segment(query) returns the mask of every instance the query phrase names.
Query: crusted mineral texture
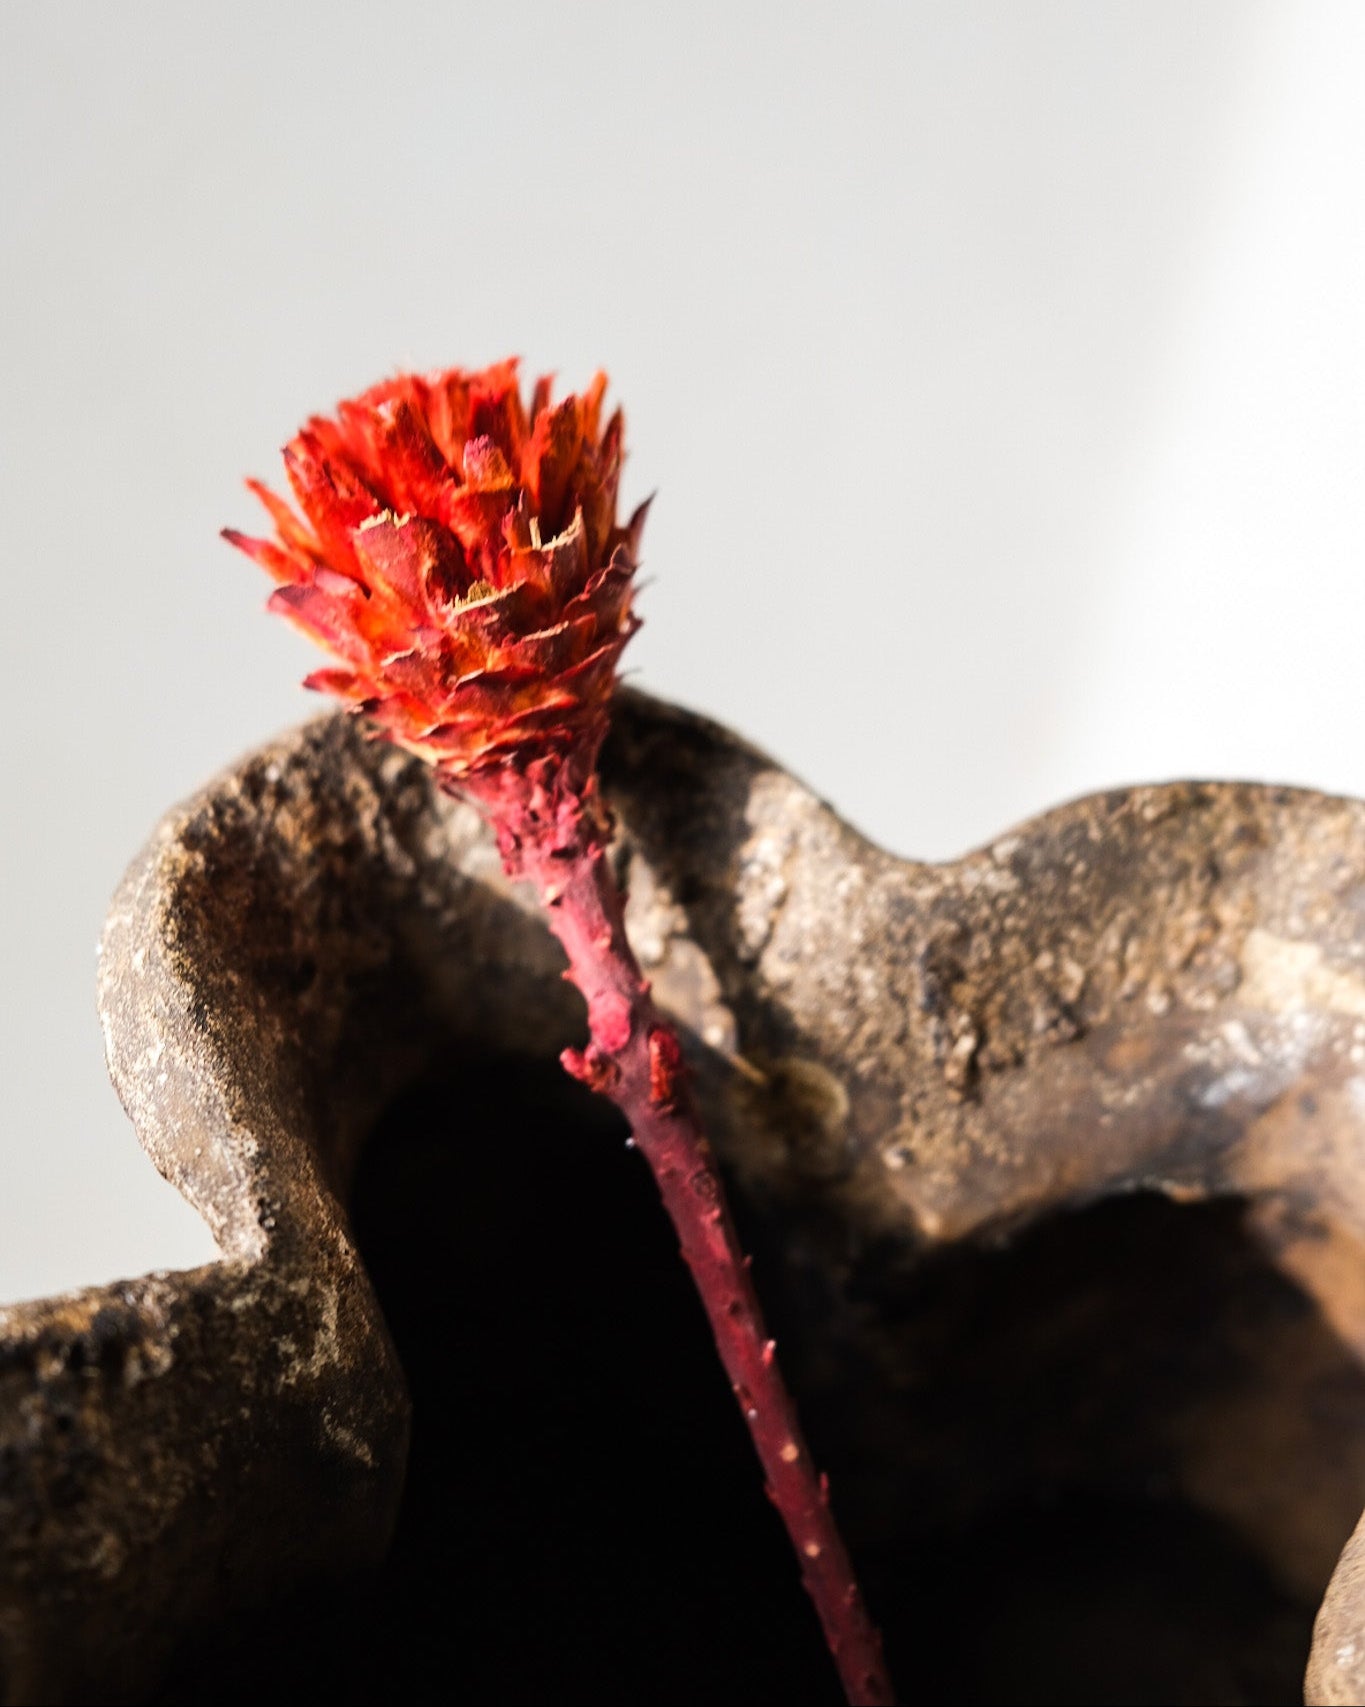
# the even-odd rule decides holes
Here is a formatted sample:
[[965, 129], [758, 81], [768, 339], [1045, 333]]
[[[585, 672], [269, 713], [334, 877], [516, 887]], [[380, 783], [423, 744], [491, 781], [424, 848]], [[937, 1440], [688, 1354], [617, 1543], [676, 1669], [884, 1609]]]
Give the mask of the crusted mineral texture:
[[[603, 761], [633, 939], [659, 999], [683, 1027], [715, 1145], [765, 1251], [759, 1269], [795, 1339], [783, 1347], [839, 1465], [836, 1484], [858, 1546], [915, 1510], [927, 1536], [972, 1520], [1049, 1467], [1045, 1427], [1007, 1462], [947, 1473], [972, 1426], [935, 1409], [929, 1377], [960, 1302], [932, 1329], [900, 1307], [926, 1263], [955, 1248], [1008, 1240], [1049, 1213], [1144, 1190], [1180, 1202], [1243, 1200], [1255, 1239], [1319, 1314], [1337, 1351], [1313, 1354], [1278, 1316], [1233, 1315], [1222, 1372], [1097, 1422], [1094, 1450], [1112, 1466], [1156, 1459], [1170, 1488], [1232, 1529], [1291, 1590], [1316, 1599], [1331, 1576], [1309, 1674], [1310, 1700], [1365, 1700], [1365, 1590], [1359, 1538], [1332, 1568], [1365, 1492], [1365, 1421], [1352, 1383], [1365, 1343], [1365, 806], [1301, 791], [1208, 783], [1122, 790], [1065, 806], [950, 865], [908, 863], [873, 848], [781, 769], [709, 723], [626, 693]], [[401, 1494], [408, 1415], [404, 1379], [348, 1227], [348, 1186], [376, 1116], [444, 1047], [550, 1055], [582, 1034], [558, 951], [529, 902], [510, 887], [477, 815], [434, 791], [423, 767], [330, 717], [255, 752], [166, 819], [118, 892], [102, 944], [100, 999], [113, 1078], [149, 1156], [206, 1218], [223, 1252], [218, 1263], [0, 1311], [0, 1696], [12, 1703], [139, 1695], [186, 1628], [382, 1556]], [[971, 1386], [971, 1321], [964, 1317], [958, 1374]], [[1029, 1380], [1029, 1346], [1010, 1379]]]

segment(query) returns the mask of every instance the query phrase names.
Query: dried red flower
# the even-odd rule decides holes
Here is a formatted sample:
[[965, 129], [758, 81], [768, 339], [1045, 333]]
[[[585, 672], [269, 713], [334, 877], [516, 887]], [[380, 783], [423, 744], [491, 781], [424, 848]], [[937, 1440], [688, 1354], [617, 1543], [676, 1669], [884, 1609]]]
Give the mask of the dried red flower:
[[383, 736], [432, 761], [447, 782], [458, 782], [511, 760], [594, 753], [602, 735], [621, 650], [637, 626], [630, 599], [645, 505], [621, 528], [615, 520], [623, 425], [619, 409], [601, 424], [606, 375], [598, 374], [585, 392], [552, 403], [549, 379], [536, 382], [529, 407], [523, 403], [515, 359], [485, 369], [399, 376], [339, 405], [334, 418], [313, 417], [283, 451], [288, 479], [302, 516], [260, 482], [248, 481], [275, 524], [274, 540], [223, 532], [282, 584], [269, 603], [339, 657], [342, 665], [314, 672], [304, 685], [338, 695], [375, 722]]
[[851, 1702], [871, 1704], [893, 1700], [881, 1652], [781, 1374], [688, 1086], [685, 1058], [675, 1030], [655, 1005], [626, 935], [622, 900], [607, 853], [611, 823], [598, 798], [595, 764], [621, 651], [636, 625], [630, 605], [643, 506], [623, 529], [614, 520], [623, 438], [620, 412], [600, 425], [604, 375], [583, 394], [552, 404], [548, 380], [538, 381], [528, 410], [521, 399], [515, 361], [487, 369], [398, 377], [309, 422], [285, 450], [285, 464], [302, 518], [263, 485], [250, 483], [275, 523], [275, 541], [225, 534], [282, 583], [270, 603], [337, 654], [343, 665], [312, 674], [307, 685], [341, 695], [391, 739], [431, 761], [443, 781], [479, 804], [495, 830], [507, 875], [535, 883], [587, 1006], [589, 1045], [561, 1057], [569, 1071], [618, 1103], [653, 1170], [711, 1322], [723, 1364], [741, 1401], [774, 1499], [789, 1529]]

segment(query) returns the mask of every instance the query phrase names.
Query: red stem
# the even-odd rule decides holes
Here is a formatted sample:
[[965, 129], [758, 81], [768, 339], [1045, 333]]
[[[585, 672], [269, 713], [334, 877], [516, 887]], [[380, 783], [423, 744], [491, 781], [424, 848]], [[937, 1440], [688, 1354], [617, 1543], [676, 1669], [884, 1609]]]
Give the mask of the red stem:
[[794, 1403], [782, 1378], [730, 1216], [713, 1156], [695, 1113], [676, 1033], [655, 1006], [625, 934], [621, 897], [606, 858], [604, 830], [594, 808], [551, 789], [558, 797], [547, 813], [544, 793], [530, 811], [525, 796], [515, 807], [504, 793], [492, 815], [509, 875], [535, 882], [569, 962], [568, 975], [587, 1000], [591, 1041], [585, 1052], [565, 1051], [565, 1067], [617, 1103], [630, 1123], [635, 1142], [652, 1169], [713, 1330], [718, 1349], [763, 1465], [771, 1497], [785, 1522], [849, 1701], [855, 1707], [882, 1707], [895, 1701], [878, 1634], [868, 1614], [829, 1506], [827, 1480], [817, 1472], [798, 1425]]

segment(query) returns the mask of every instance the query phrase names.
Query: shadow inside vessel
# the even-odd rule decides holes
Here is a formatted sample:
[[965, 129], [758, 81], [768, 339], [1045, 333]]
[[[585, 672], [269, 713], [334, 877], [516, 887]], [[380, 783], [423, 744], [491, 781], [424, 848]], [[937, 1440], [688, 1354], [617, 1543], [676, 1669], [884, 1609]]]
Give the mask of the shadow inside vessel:
[[[392, 1552], [382, 1571], [221, 1628], [185, 1650], [163, 1700], [239, 1700], [527, 1703], [837, 1703], [839, 1689], [652, 1184], [615, 1113], [548, 1064], [507, 1059], [459, 1063], [405, 1095], [388, 1113], [364, 1153], [354, 1187], [353, 1225], [411, 1384], [414, 1411], [409, 1480]], [[835, 1486], [885, 1489], [880, 1511], [854, 1498], [848, 1532], [906, 1702], [1280, 1703], [1298, 1701], [1320, 1584], [1289, 1580], [1240, 1524], [1190, 1496], [1188, 1454], [1225, 1449], [1253, 1478], [1292, 1475], [1317, 1491], [1327, 1560], [1346, 1539], [1365, 1494], [1339, 1466], [1316, 1464], [1265, 1420], [1295, 1395], [1276, 1368], [1286, 1347], [1316, 1370], [1348, 1429], [1365, 1422], [1365, 1373], [1304, 1293], [1273, 1269], [1234, 1200], [1187, 1207], [1139, 1194], [1038, 1223], [1005, 1247], [953, 1250], [902, 1276], [888, 1296], [866, 1300], [899, 1353], [896, 1368], [866, 1369], [845, 1405], [819, 1389], [802, 1396], [813, 1444]], [[784, 1274], [778, 1232], [756, 1215], [746, 1227], [778, 1337], [798, 1370], [819, 1362]]]

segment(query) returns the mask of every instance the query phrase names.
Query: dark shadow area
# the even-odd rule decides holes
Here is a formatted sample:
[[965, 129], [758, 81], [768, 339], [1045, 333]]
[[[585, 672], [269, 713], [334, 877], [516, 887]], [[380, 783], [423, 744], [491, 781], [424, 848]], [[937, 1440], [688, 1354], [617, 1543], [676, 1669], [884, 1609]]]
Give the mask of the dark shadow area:
[[[415, 1417], [408, 1488], [392, 1553], [382, 1572], [237, 1622], [184, 1651], [163, 1701], [748, 1704], [834, 1704], [841, 1694], [652, 1185], [615, 1115], [547, 1064], [486, 1060], [424, 1085], [391, 1109], [363, 1157], [354, 1192], [356, 1232], [411, 1382]], [[1181, 1495], [1171, 1409], [1247, 1384], [1247, 1322], [1337, 1362], [1358, 1408], [1365, 1382], [1304, 1296], [1274, 1271], [1244, 1231], [1238, 1203], [1185, 1208], [1138, 1196], [1039, 1224], [1005, 1249], [950, 1252], [904, 1280], [882, 1311], [906, 1356], [888, 1401], [870, 1432], [826, 1394], [808, 1395], [813, 1444], [835, 1472], [875, 1485], [884, 1458], [886, 1499], [876, 1525], [850, 1535], [906, 1701], [1271, 1704], [1298, 1701], [1315, 1604], [1281, 1585], [1243, 1538]], [[793, 1341], [820, 1333], [776, 1295], [772, 1315]], [[756, 1272], [781, 1288], [781, 1260], [770, 1248]], [[921, 1417], [899, 1442], [887, 1418]]]

